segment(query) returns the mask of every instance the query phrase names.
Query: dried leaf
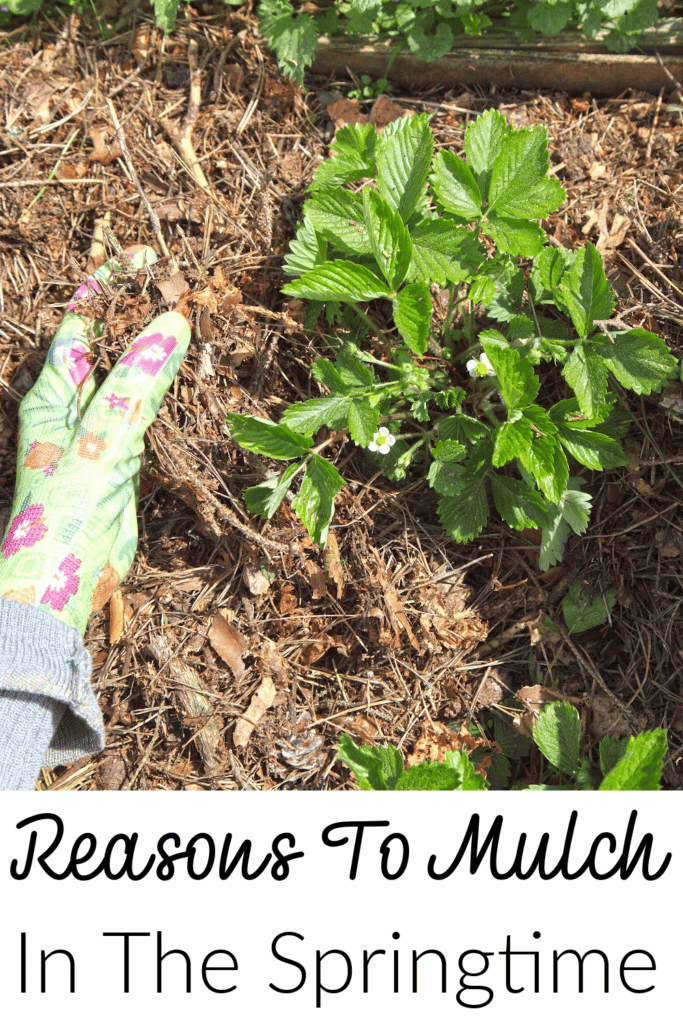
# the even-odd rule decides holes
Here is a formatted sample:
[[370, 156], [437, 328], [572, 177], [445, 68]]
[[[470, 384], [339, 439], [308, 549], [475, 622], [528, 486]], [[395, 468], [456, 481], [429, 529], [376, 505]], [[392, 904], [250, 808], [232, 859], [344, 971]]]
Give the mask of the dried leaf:
[[77, 164], [70, 162], [61, 162], [55, 173], [55, 178], [59, 180], [70, 180], [82, 178], [86, 175], [88, 168], [86, 161], [81, 161]]
[[101, 128], [94, 128], [90, 130], [90, 134], [93, 144], [93, 148], [88, 155], [88, 159], [90, 163], [99, 163], [105, 166], [108, 166], [122, 156], [122, 151], [117, 141], [113, 140], [111, 144], [107, 143], [105, 137], [105, 129]]
[[242, 574], [242, 579], [252, 595], [258, 596], [267, 592], [270, 587], [270, 581], [260, 566], [254, 566], [246, 565]]
[[540, 711], [546, 704], [559, 701], [567, 701], [577, 706], [583, 703], [577, 698], [569, 695], [561, 691], [540, 685], [521, 687], [515, 694], [515, 698], [529, 706], [536, 711]]
[[305, 564], [309, 579], [313, 592], [313, 599], [316, 600], [326, 596], [327, 591], [324, 573], [322, 569], [316, 564], [308, 559]]
[[289, 583], [282, 588], [282, 594], [280, 599], [279, 610], [282, 615], [288, 615], [295, 611], [298, 607], [297, 599], [294, 591], [294, 587]]
[[421, 647], [414, 634], [402, 604], [392, 587], [388, 587], [385, 592], [384, 597], [389, 613], [390, 619], [394, 628], [398, 632], [399, 625], [407, 634], [411, 644], [418, 652], [421, 652]]
[[236, 684], [240, 682], [246, 670], [241, 656], [248, 646], [247, 641], [235, 627], [227, 621], [220, 611], [214, 615], [208, 635], [209, 640], [213, 648], [233, 672]]
[[324, 552], [324, 571], [328, 582], [334, 582], [336, 586], [336, 595], [338, 601], [342, 598], [344, 587], [344, 575], [336, 536], [334, 532], [330, 530]]
[[[463, 749], [469, 752], [480, 746], [493, 747], [499, 747], [495, 743], [483, 737], [472, 736], [464, 721], [457, 732], [437, 722], [429, 721], [423, 724], [422, 729], [412, 752], [405, 761], [407, 767], [421, 763], [428, 759], [442, 763], [447, 752]], [[484, 756], [477, 766], [477, 772], [485, 777], [490, 763], [490, 757]]]
[[377, 127], [378, 134], [391, 123], [403, 117], [409, 117], [416, 112], [407, 109], [398, 105], [385, 95], [380, 95], [373, 104], [368, 120]]
[[164, 280], [159, 280], [155, 282], [165, 302], [171, 307], [175, 307], [183, 296], [188, 292], [190, 287], [182, 273], [176, 272], [168, 278]]
[[276, 689], [271, 677], [265, 677], [251, 700], [249, 707], [244, 717], [240, 718], [235, 725], [233, 736], [235, 746], [242, 747], [246, 746], [253, 731], [265, 713], [272, 705], [276, 696]]
[[583, 701], [591, 713], [590, 729], [593, 736], [600, 739], [607, 735], [614, 735], [620, 737], [627, 737], [644, 731], [648, 725], [646, 717], [629, 709], [628, 715], [624, 715], [618, 703], [606, 694], [598, 694], [594, 695], [586, 694]]
[[341, 99], [328, 105], [327, 111], [337, 130], [347, 124], [365, 124], [369, 123], [369, 118], [359, 112], [359, 104], [357, 99]]
[[323, 633], [313, 641], [306, 643], [303, 647], [300, 659], [302, 664], [307, 667], [321, 659], [331, 647], [335, 646], [334, 640], [328, 633]]
[[109, 633], [109, 641], [112, 646], [118, 642], [124, 630], [124, 604], [122, 595], [120, 590], [116, 589], [111, 595], [109, 603], [109, 618], [110, 622]]

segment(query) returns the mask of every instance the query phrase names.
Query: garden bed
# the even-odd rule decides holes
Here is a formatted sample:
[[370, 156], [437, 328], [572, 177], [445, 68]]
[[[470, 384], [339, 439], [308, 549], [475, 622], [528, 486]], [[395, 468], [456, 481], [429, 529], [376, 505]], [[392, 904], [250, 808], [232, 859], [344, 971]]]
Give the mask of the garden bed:
[[[312, 175], [335, 133], [327, 109], [353, 86], [347, 77], [308, 78], [306, 94], [283, 78], [255, 32], [254, 20], [225, 10], [183, 22], [169, 41], [145, 23], [103, 44], [74, 18], [56, 34], [6, 40], [0, 82], [6, 116], [0, 160], [0, 526], [12, 503], [18, 401], [34, 381], [68, 299], [102, 252], [91, 246], [106, 214], [119, 243], [155, 242], [147, 213], [119, 151], [107, 99], [113, 103], [136, 171], [189, 289], [182, 299], [196, 329], [190, 354], [150, 434], [141, 482], [140, 542], [134, 567], [110, 605], [92, 620], [86, 637], [107, 729], [107, 750], [96, 758], [42, 774], [41, 789], [350, 789], [352, 777], [334, 756], [340, 732], [366, 743], [394, 742], [408, 755], [437, 753], [452, 723], [486, 724], [502, 702], [532, 683], [553, 689], [580, 707], [587, 753], [602, 735], [665, 726], [670, 732], [665, 785], [679, 788], [683, 774], [680, 476], [683, 441], [680, 383], [654, 401], [631, 399], [627, 466], [587, 481], [596, 509], [587, 534], [570, 540], [562, 564], [540, 573], [536, 532], [518, 534], [493, 517], [478, 540], [460, 547], [445, 538], [420, 476], [398, 486], [374, 475], [360, 450], [347, 443], [329, 449], [347, 485], [339, 495], [327, 558], [311, 543], [287, 503], [268, 524], [249, 515], [242, 494], [272, 467], [234, 445], [224, 422], [229, 411], [279, 418], [287, 404], [318, 394], [309, 367], [326, 348], [325, 328], [304, 332], [302, 304], [285, 300], [281, 267]], [[556, 241], [573, 248], [590, 239], [601, 252], [629, 323], [657, 332], [681, 356], [683, 230], [681, 226], [683, 124], [662, 98], [631, 89], [621, 98], [459, 85], [421, 91], [414, 79], [411, 94], [394, 97], [402, 108], [430, 111], [437, 145], [461, 152], [466, 124], [493, 105], [516, 125], [546, 124], [553, 167], [569, 198], [545, 227]], [[575, 579], [618, 595], [610, 623], [572, 637], [564, 632], [561, 601]], [[143, 324], [131, 305], [126, 335], [111, 339], [111, 359]], [[148, 318], [171, 300], [162, 265]], [[179, 153], [189, 138], [202, 165], [205, 185]]]

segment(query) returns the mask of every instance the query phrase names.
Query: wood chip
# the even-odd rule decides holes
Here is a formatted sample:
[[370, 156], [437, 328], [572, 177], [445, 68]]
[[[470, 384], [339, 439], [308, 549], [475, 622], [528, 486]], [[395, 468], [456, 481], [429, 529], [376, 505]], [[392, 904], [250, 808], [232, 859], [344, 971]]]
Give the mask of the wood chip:
[[235, 746], [242, 747], [246, 746], [253, 731], [265, 713], [272, 705], [276, 696], [276, 689], [271, 677], [265, 677], [251, 700], [250, 704], [245, 716], [237, 721], [233, 734], [233, 739]]

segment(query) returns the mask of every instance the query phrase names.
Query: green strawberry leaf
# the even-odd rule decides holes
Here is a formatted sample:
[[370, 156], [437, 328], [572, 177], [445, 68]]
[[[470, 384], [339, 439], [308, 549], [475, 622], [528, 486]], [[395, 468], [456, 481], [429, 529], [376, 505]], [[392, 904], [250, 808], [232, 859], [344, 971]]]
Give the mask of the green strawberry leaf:
[[622, 738], [612, 734], [606, 734], [599, 743], [599, 751], [600, 767], [601, 773], [605, 776], [614, 768], [623, 757], [626, 751], [627, 743], [627, 738]]
[[314, 173], [309, 189], [314, 192], [325, 187], [353, 182], [366, 178], [374, 178], [376, 174], [375, 151], [377, 136], [375, 126], [370, 124], [346, 124], [337, 133], [329, 157]]
[[407, 229], [401, 218], [374, 189], [365, 188], [362, 196], [366, 231], [376, 260], [392, 291], [396, 291], [403, 283], [412, 258], [412, 242]]
[[334, 247], [342, 252], [355, 255], [371, 254], [373, 248], [364, 223], [364, 212], [362, 196], [339, 187], [334, 187], [317, 193], [304, 204], [304, 213], [319, 234], [329, 241]]
[[314, 399], [301, 403], [294, 403], [288, 407], [282, 417], [281, 422], [293, 430], [303, 432], [312, 437], [321, 427], [325, 425], [333, 429], [342, 429], [346, 427], [352, 399], [349, 395], [337, 394], [332, 396]]
[[579, 754], [581, 726], [579, 714], [569, 702], [554, 702], [546, 705], [540, 713], [533, 731], [534, 741], [547, 759], [558, 771], [574, 776], [580, 768]]
[[576, 429], [565, 423], [558, 423], [557, 428], [561, 443], [570, 455], [583, 465], [590, 469], [595, 470], [615, 468], [626, 464], [626, 457], [619, 443], [606, 435], [590, 429]]
[[354, 772], [359, 789], [370, 791], [393, 791], [404, 770], [403, 758], [399, 750], [390, 744], [385, 747], [372, 747], [365, 745], [359, 748], [347, 734], [342, 734], [338, 746], [338, 758]]
[[305, 464], [304, 462], [295, 462], [286, 468], [282, 473], [267, 480], [260, 484], [246, 489], [244, 493], [245, 501], [248, 508], [252, 513], [270, 519], [274, 515], [287, 494], [292, 480]]
[[601, 257], [597, 250], [590, 242], [578, 252], [572, 265], [562, 278], [560, 288], [562, 298], [578, 334], [583, 337], [590, 334], [596, 320], [609, 320], [614, 309], [615, 294], [606, 277]]
[[433, 281], [444, 286], [447, 282], [458, 283], [466, 280], [474, 275], [485, 258], [484, 250], [474, 233], [463, 227], [455, 226], [452, 221], [442, 218], [434, 220], [426, 220], [412, 227], [410, 231], [412, 243], [412, 260], [407, 276], [410, 281]]
[[491, 475], [492, 493], [495, 505], [503, 520], [514, 529], [520, 530], [530, 527], [545, 527], [552, 521], [548, 511], [548, 503], [539, 492], [528, 486], [522, 481], [499, 474]]
[[643, 329], [636, 329], [614, 334], [609, 339], [600, 334], [591, 339], [595, 344], [596, 351], [602, 358], [606, 366], [623, 386], [632, 390], [637, 394], [650, 394], [653, 390], [657, 390], [677, 373], [678, 363], [663, 340], [656, 335]]
[[290, 249], [285, 258], [283, 269], [284, 273], [290, 276], [298, 277], [315, 266], [327, 260], [327, 241], [317, 233], [310, 217], [304, 213], [304, 221], [298, 224], [296, 237], [290, 242]]
[[388, 125], [378, 139], [376, 152], [377, 172], [377, 183], [380, 195], [406, 222], [423, 196], [428, 170], [431, 162], [434, 142], [427, 114], [419, 114], [409, 118], [400, 118]]
[[494, 161], [491, 177], [488, 212], [489, 216], [495, 210], [499, 217], [524, 220], [546, 217], [565, 201], [566, 193], [558, 181], [547, 176], [549, 168], [549, 156], [546, 128], [539, 126], [515, 130], [501, 140], [499, 152]]
[[399, 791], [452, 791], [462, 789], [462, 774], [458, 769], [452, 768], [438, 762], [426, 761], [409, 767], [400, 777], [395, 788]]
[[577, 344], [562, 370], [562, 374], [575, 393], [582, 413], [589, 418], [594, 416], [605, 404], [607, 389], [607, 369], [598, 351], [589, 343]]
[[459, 463], [468, 451], [464, 446], [455, 441], [448, 440], [438, 442], [433, 451], [433, 459], [428, 471], [428, 480], [430, 484], [439, 494], [448, 496], [458, 494], [462, 489], [465, 470]]
[[257, 454], [276, 459], [290, 459], [308, 455], [312, 443], [311, 437], [296, 433], [285, 424], [275, 424], [260, 417], [229, 413], [226, 419], [234, 440], [243, 447]]
[[276, 52], [280, 68], [301, 87], [306, 68], [312, 65], [318, 45], [318, 33], [315, 21], [309, 14], [298, 12], [295, 18], [291, 7], [284, 7], [276, 0], [261, 0], [259, 7], [259, 29], [267, 40], [270, 47]]
[[348, 424], [351, 437], [356, 443], [364, 447], [370, 444], [379, 424], [379, 413], [377, 409], [369, 404], [368, 400], [354, 399], [350, 406], [348, 416]]
[[666, 733], [665, 729], [656, 729], [628, 739], [625, 752], [622, 758], [605, 777], [599, 787], [599, 791], [652, 791], [659, 790], [664, 759], [667, 751]]
[[483, 348], [490, 360], [496, 375], [502, 396], [509, 410], [523, 408], [531, 403], [538, 393], [540, 385], [539, 379], [534, 372], [533, 368], [526, 360], [522, 360], [518, 351], [509, 347], [503, 348], [490, 340], [486, 340], [487, 334], [483, 331], [479, 338], [483, 340]]
[[334, 364], [325, 359], [319, 358], [314, 361], [311, 368], [312, 376], [320, 383], [329, 388], [333, 395], [344, 395], [348, 394], [352, 385], [347, 382]]
[[519, 255], [527, 257], [534, 257], [542, 251], [547, 236], [540, 225], [534, 221], [523, 219], [513, 219], [494, 215], [481, 223], [481, 229], [484, 233], [492, 238], [500, 252], [512, 255]]
[[283, 293], [297, 297], [323, 301], [334, 300], [352, 302], [365, 301], [376, 298], [388, 297], [390, 290], [384, 282], [365, 266], [348, 261], [337, 260], [317, 266], [283, 288]]
[[481, 216], [482, 201], [480, 191], [472, 171], [462, 158], [447, 150], [441, 150], [434, 159], [430, 183], [433, 192], [443, 208], [463, 218], [468, 222], [478, 220]]
[[571, 2], [557, 2], [553, 3], [542, 3], [535, 7], [529, 12], [528, 19], [531, 26], [538, 31], [547, 36], [558, 36], [570, 21], [573, 15], [573, 6]]
[[427, 349], [432, 313], [432, 302], [430, 290], [426, 283], [416, 283], [405, 286], [392, 300], [394, 320], [401, 336], [412, 352], [418, 355], [423, 354]]
[[531, 424], [523, 418], [522, 412], [518, 410], [511, 410], [508, 421], [496, 428], [494, 436], [494, 450], [492, 460], [492, 464], [497, 467], [502, 466], [514, 459], [523, 457], [531, 446], [533, 435]]
[[583, 587], [581, 583], [577, 578], [562, 602], [562, 608], [567, 628], [570, 633], [577, 633], [603, 625], [608, 621], [608, 616], [616, 601], [616, 590], [612, 588], [600, 594], [590, 595]]
[[493, 165], [499, 153], [503, 140], [515, 131], [504, 116], [492, 109], [488, 109], [468, 126], [465, 136], [465, 151], [468, 162], [476, 178], [483, 201], [487, 202]]
[[534, 261], [534, 266], [538, 269], [544, 287], [551, 293], [557, 289], [563, 275], [573, 262], [576, 254], [562, 247], [549, 246], [544, 248]]
[[312, 540], [321, 547], [325, 546], [327, 540], [329, 525], [334, 513], [334, 497], [346, 483], [332, 464], [319, 455], [313, 455], [309, 462], [298, 494], [292, 503], [292, 507], [305, 525]]

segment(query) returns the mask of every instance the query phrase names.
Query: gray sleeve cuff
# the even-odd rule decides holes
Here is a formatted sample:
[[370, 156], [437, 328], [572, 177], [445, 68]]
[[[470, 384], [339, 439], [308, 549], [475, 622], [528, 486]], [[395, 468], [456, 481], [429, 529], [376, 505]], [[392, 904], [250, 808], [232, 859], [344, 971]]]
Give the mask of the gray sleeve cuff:
[[72, 762], [86, 755], [97, 753], [104, 748], [104, 728], [100, 710], [90, 685], [91, 659], [77, 630], [61, 622], [42, 609], [22, 604], [11, 599], [0, 598], [0, 690], [43, 695], [64, 703], [67, 709], [48, 749], [45, 764], [51, 766]]

